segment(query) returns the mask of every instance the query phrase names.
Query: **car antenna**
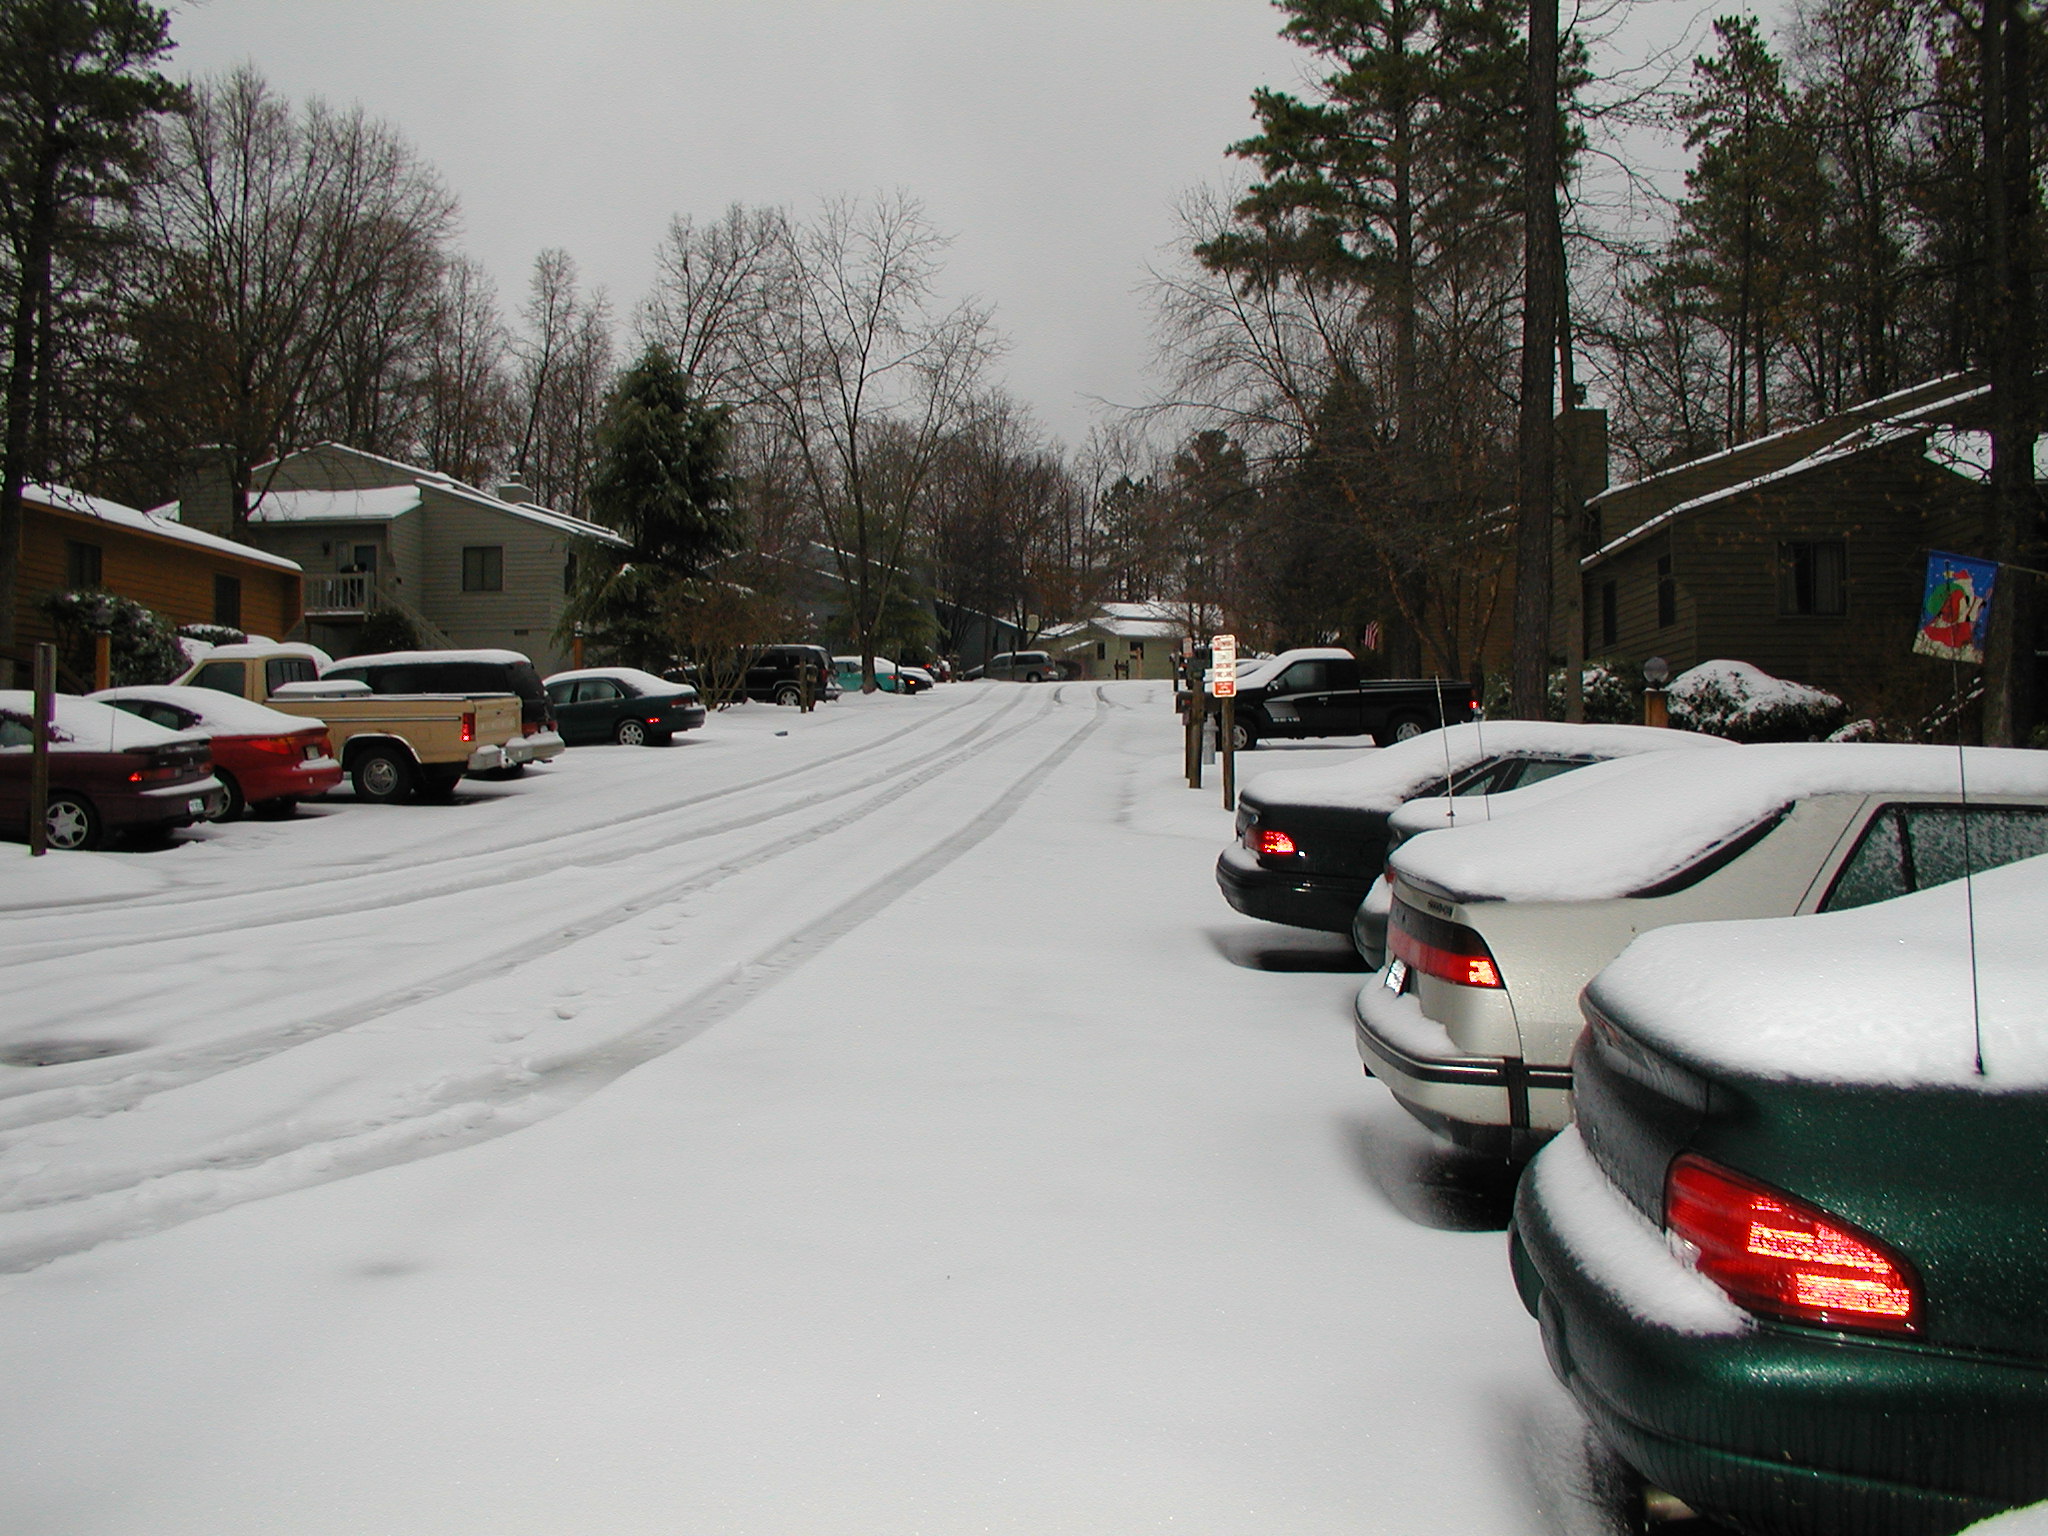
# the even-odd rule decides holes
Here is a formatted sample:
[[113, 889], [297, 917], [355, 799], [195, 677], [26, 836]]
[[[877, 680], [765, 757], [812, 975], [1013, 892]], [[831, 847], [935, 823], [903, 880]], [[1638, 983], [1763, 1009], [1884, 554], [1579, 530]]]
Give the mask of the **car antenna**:
[[1959, 664], [1951, 658], [1952, 696], [1956, 702], [1954, 712], [1958, 758], [1959, 803], [1961, 814], [1965, 896], [1972, 1011], [1975, 1073], [1980, 1077], [1986, 1076], [1984, 1056], [1976, 932], [1974, 914], [1974, 881], [1970, 829], [1971, 818], [1967, 793], [1967, 770], [1962, 719]]
[[1445, 796], [1447, 808], [1447, 825], [1455, 826], [1456, 815], [1451, 752], [1448, 738], [1446, 714], [1441, 676], [1433, 675], [1432, 679], [1439, 711], [1440, 733], [1445, 759]]

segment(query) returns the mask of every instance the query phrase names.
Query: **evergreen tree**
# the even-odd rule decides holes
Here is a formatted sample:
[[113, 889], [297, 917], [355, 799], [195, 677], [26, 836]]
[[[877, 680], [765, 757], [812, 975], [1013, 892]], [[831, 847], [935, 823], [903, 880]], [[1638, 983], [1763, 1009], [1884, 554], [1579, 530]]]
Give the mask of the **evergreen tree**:
[[725, 412], [704, 406], [692, 397], [685, 378], [666, 351], [651, 344], [615, 384], [597, 435], [598, 465], [588, 494], [593, 517], [631, 540], [633, 560], [681, 576], [697, 575], [709, 563], [736, 550], [741, 542], [732, 504], [732, 484], [726, 468], [727, 434]]
[[120, 203], [148, 164], [147, 129], [154, 116], [180, 105], [183, 92], [153, 68], [170, 50], [167, 13], [137, 0], [0, 0], [0, 286], [4, 286], [7, 363], [4, 391], [4, 437], [0, 437], [0, 672], [14, 642], [23, 483], [48, 473], [50, 404], [56, 392], [55, 276], [69, 249], [98, 238], [97, 211]]

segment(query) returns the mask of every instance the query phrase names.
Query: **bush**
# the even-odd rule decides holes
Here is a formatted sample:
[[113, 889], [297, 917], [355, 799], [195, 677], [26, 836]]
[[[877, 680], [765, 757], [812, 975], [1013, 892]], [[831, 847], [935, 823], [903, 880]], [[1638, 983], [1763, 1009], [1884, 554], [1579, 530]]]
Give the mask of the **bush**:
[[[1640, 682], [1628, 673], [1595, 662], [1582, 670], [1582, 696], [1585, 722], [1599, 724], [1635, 724], [1641, 722]], [[1563, 668], [1550, 672], [1547, 692], [1550, 716], [1562, 721], [1566, 715], [1565, 689], [1567, 673]]]
[[216, 624], [194, 623], [177, 626], [176, 634], [179, 638], [199, 641], [210, 647], [247, 642], [247, 634], [240, 629]]
[[355, 638], [356, 654], [368, 655], [422, 649], [421, 639], [412, 621], [404, 613], [391, 609], [375, 609], [366, 616]]
[[1750, 664], [1730, 660], [1707, 661], [1672, 680], [1667, 691], [1670, 722], [1674, 727], [1744, 742], [1823, 740], [1843, 724], [1848, 711], [1842, 699], [1824, 690], [1773, 677]]
[[90, 680], [93, 675], [93, 636], [104, 633], [110, 636], [110, 683], [114, 686], [154, 685], [170, 681], [186, 668], [173, 625], [163, 616], [131, 600], [98, 589], [77, 589], [49, 594], [40, 605], [56, 630], [62, 663], [77, 679]]

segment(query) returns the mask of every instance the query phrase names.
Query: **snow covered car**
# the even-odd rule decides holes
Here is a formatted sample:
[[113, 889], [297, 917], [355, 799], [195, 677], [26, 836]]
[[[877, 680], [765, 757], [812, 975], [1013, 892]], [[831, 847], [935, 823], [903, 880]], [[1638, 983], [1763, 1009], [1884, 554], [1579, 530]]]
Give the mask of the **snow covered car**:
[[969, 669], [963, 676], [969, 680], [982, 678], [1036, 683], [1043, 680], [1059, 681], [1064, 675], [1059, 664], [1046, 650], [997, 653], [981, 666]]
[[1567, 1123], [1579, 990], [1638, 934], [1673, 923], [1833, 911], [1881, 900], [1960, 877], [1967, 837], [1972, 868], [1985, 869], [2048, 851], [2048, 754], [2006, 748], [1967, 751], [1967, 797], [1958, 782], [1958, 750], [1931, 746], [1859, 744], [1761, 744], [1720, 752], [1667, 752], [1521, 814], [1416, 836], [1394, 851], [1388, 961], [1356, 998], [1356, 1044], [1365, 1065], [1419, 1121], [1456, 1142], [1493, 1155], [1524, 1158]]
[[338, 785], [344, 775], [323, 722], [283, 713], [213, 689], [171, 685], [118, 687], [94, 693], [88, 697], [181, 734], [199, 734], [208, 737], [214, 773], [223, 786], [224, 800], [212, 819], [231, 822], [250, 808], [287, 815], [301, 800], [321, 795]]
[[1457, 725], [1396, 743], [1360, 761], [1336, 767], [1261, 773], [1239, 797], [1235, 840], [1219, 855], [1214, 874], [1224, 897], [1238, 912], [1267, 921], [1337, 933], [1349, 933], [1360, 904], [1382, 872], [1389, 841], [1388, 815], [1404, 802], [1419, 796], [1485, 797], [1528, 786], [1601, 760], [1648, 752], [1729, 746], [1718, 738], [1644, 727], [1501, 721]]
[[670, 741], [676, 732], [702, 727], [707, 715], [694, 686], [671, 682], [636, 668], [615, 667], [576, 670], [552, 675], [545, 680], [546, 694], [561, 737], [569, 743], [616, 742], [625, 745], [658, 745]]
[[[929, 690], [934, 684], [930, 674], [921, 669], [900, 666], [891, 659], [878, 656], [873, 661], [878, 691], [908, 694]], [[857, 656], [839, 655], [832, 657], [835, 680], [844, 692], [860, 691], [862, 678], [861, 658]]]
[[[177, 733], [104, 704], [60, 694], [54, 701], [45, 824], [50, 848], [93, 850], [119, 834], [160, 832], [188, 826], [216, 812], [225, 793], [211, 770], [208, 745], [204, 737]], [[0, 690], [0, 828], [17, 837], [27, 835], [33, 746], [34, 694], [25, 690]]]
[[1511, 1245], [1517, 1288], [1541, 1324], [1550, 1364], [1602, 1435], [1653, 1485], [1743, 1531], [1884, 1536], [1954, 1531], [1994, 1511], [2048, 1497], [2048, 949], [2048, 860], [2035, 858], [1959, 883], [1833, 915], [1667, 928], [1638, 939], [1586, 989], [1587, 1029], [1574, 1059], [1578, 1121], [1540, 1154], [1520, 1185]]

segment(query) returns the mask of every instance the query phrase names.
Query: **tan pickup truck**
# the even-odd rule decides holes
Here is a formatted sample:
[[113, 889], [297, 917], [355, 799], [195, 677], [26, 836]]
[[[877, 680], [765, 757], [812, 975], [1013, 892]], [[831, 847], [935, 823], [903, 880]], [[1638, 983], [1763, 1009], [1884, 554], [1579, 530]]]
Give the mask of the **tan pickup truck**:
[[251, 642], [214, 648], [175, 682], [216, 689], [290, 714], [323, 720], [359, 799], [395, 803], [415, 795], [442, 796], [452, 792], [465, 773], [509, 767], [506, 744], [522, 735], [522, 702], [515, 694], [448, 694], [376, 695], [362, 681], [320, 681], [319, 653], [302, 645]]

